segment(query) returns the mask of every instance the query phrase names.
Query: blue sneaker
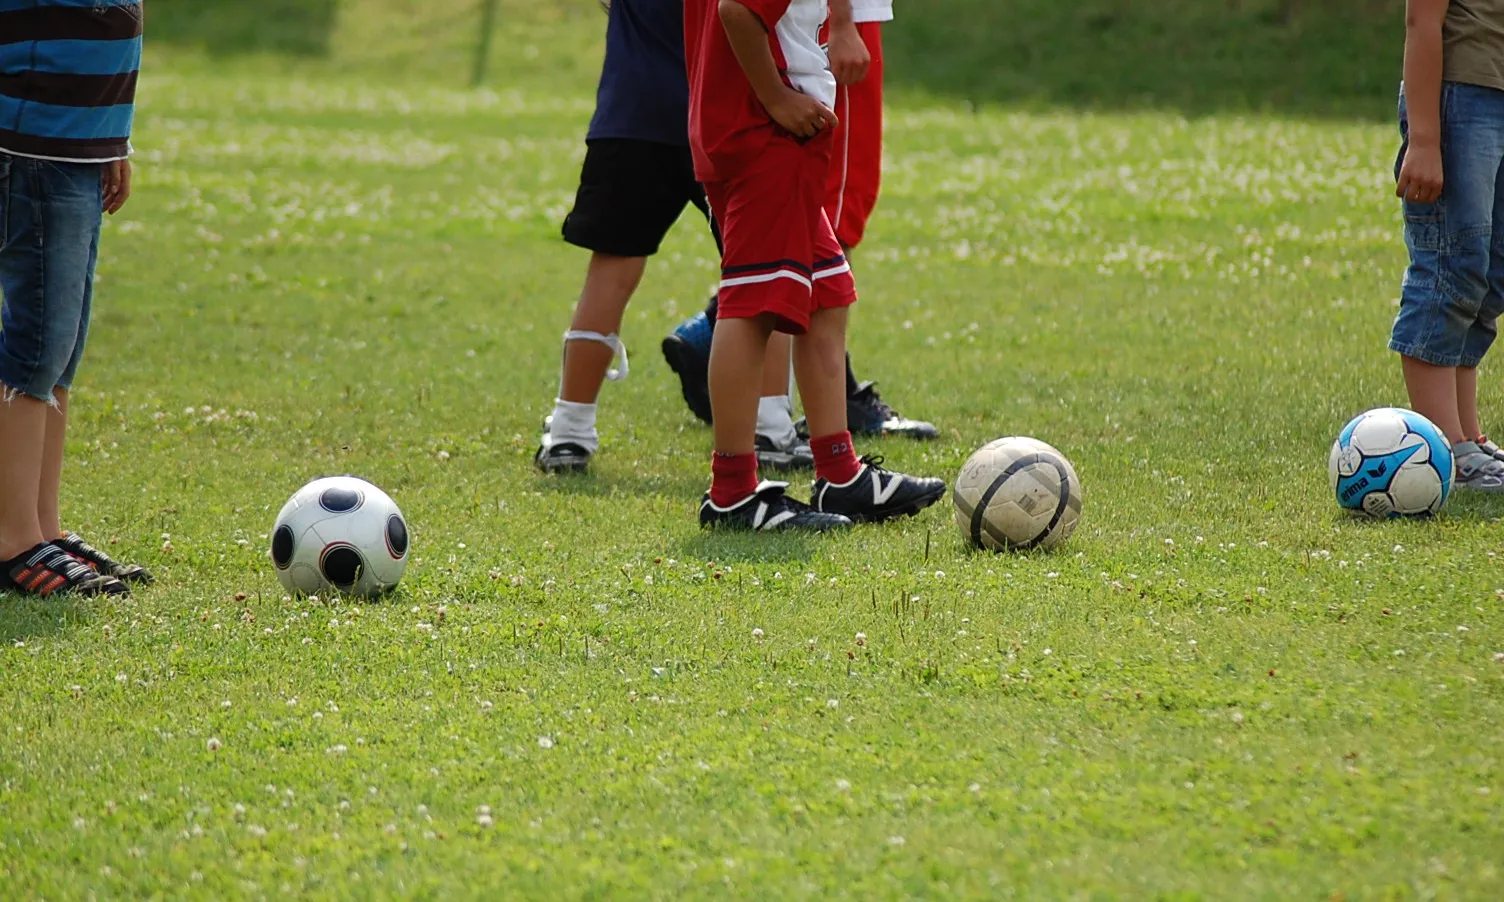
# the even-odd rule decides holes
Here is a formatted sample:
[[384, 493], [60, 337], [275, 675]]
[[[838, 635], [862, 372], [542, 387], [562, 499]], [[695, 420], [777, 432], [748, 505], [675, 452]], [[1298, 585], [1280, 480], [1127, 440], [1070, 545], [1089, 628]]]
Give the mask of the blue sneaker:
[[682, 397], [696, 417], [709, 425], [712, 421], [712, 412], [708, 387], [708, 367], [713, 330], [713, 325], [704, 312], [700, 312], [678, 326], [662, 343], [662, 350], [669, 367], [680, 377]]

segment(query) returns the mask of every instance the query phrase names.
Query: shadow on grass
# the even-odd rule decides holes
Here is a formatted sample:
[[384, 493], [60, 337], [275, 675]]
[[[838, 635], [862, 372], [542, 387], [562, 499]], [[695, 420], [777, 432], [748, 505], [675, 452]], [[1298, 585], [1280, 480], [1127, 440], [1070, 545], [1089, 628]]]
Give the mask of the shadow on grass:
[[297, 56], [328, 56], [338, 12], [338, 0], [152, 0], [147, 6], [147, 32], [151, 41], [198, 48], [215, 57], [254, 53], [273, 53]]
[[888, 83], [983, 104], [1057, 106], [1092, 109], [1175, 109], [1192, 116], [1231, 111], [1264, 111], [1297, 116], [1371, 119], [1393, 117], [1402, 56], [1404, 0], [1079, 0], [928, 0], [922, 10], [899, 6], [897, 20], [884, 30]]
[[48, 600], [39, 600], [22, 596], [17, 593], [0, 590], [0, 645], [9, 645], [29, 639], [57, 635], [79, 624], [87, 615], [88, 608], [81, 600], [56, 598]]

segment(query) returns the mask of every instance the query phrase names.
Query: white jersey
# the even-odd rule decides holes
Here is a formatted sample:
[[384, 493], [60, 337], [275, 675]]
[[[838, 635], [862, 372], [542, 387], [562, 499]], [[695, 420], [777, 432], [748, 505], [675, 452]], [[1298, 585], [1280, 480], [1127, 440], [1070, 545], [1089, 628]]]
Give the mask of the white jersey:
[[894, 19], [893, 6], [893, 0], [852, 0], [854, 22], [858, 23], [873, 22], [886, 22]]
[[828, 15], [827, 0], [794, 0], [776, 26], [775, 31], [786, 65], [786, 74], [795, 88], [833, 109], [836, 101], [836, 79], [830, 71], [828, 57], [819, 40], [821, 29]]

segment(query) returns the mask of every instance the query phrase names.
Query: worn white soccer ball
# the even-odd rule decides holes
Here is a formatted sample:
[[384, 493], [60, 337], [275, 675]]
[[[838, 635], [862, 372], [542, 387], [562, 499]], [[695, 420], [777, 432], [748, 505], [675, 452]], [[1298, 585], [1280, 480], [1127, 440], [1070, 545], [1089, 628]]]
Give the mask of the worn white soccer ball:
[[348, 476], [320, 478], [299, 489], [282, 509], [273, 527], [270, 555], [282, 585], [290, 592], [307, 595], [338, 593], [370, 598], [389, 592], [400, 582], [408, 561], [409, 541], [407, 525], [397, 505], [385, 492], [365, 480]]
[[1398, 408], [1380, 408], [1358, 415], [1341, 431], [1329, 455], [1329, 481], [1341, 507], [1377, 518], [1386, 518], [1435, 515], [1442, 509], [1450, 493], [1454, 477], [1454, 459], [1446, 436], [1430, 420], [1415, 412]]
[[1041, 441], [1025, 437], [1003, 437], [978, 450], [963, 466], [953, 492], [956, 522], [971, 545], [996, 551], [1056, 548], [1070, 537], [1079, 522], [1083, 500], [1081, 485], [1073, 466], [1058, 450]]

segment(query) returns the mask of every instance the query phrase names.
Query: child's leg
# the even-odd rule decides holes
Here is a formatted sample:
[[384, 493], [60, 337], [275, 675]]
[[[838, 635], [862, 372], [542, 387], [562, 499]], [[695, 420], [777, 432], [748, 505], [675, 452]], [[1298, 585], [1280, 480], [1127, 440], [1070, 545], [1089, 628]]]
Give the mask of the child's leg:
[[[619, 334], [625, 309], [644, 274], [647, 258], [655, 254], [687, 203], [698, 193], [688, 149], [635, 140], [601, 139], [589, 141], [575, 203], [562, 228], [565, 241], [593, 252], [565, 344], [560, 389], [546, 435], [534, 461], [548, 472], [579, 470], [597, 449], [596, 404], [602, 384], [608, 378], [624, 378], [629, 365]], [[619, 373], [611, 373], [612, 361], [620, 355]]]
[[848, 311], [847, 307], [833, 307], [816, 311], [811, 317], [809, 332], [794, 341], [794, 369], [811, 436], [827, 436], [848, 431], [845, 383], [845, 351]]
[[770, 314], [748, 318], [722, 318], [718, 324], [712, 346], [709, 371], [709, 384], [712, 406], [715, 413], [713, 426], [717, 454], [753, 454], [755, 445], [756, 417], [768, 347], [774, 327], [774, 319]]
[[1479, 423], [1477, 399], [1477, 367], [1458, 367], [1456, 371], [1456, 393], [1461, 433], [1468, 440], [1476, 440], [1482, 437], [1484, 432]]
[[1437, 366], [1410, 356], [1402, 356], [1402, 366], [1411, 408], [1437, 425], [1452, 443], [1467, 441], [1469, 437], [1463, 427], [1458, 396], [1461, 369], [1455, 367]]
[[69, 390], [57, 387], [54, 391], [57, 407], [47, 412], [45, 417], [44, 436], [37, 501], [37, 521], [44, 540], [51, 541], [63, 537], [63, 531], [60, 520], [60, 494], [68, 416]]
[[42, 471], [48, 406], [46, 402], [22, 394], [10, 387], [0, 388], [5, 396], [0, 401], [0, 446], [6, 450], [0, 457], [0, 560], [10, 560], [45, 540], [37, 515]]
[[[647, 261], [645, 257], [619, 257], [595, 252], [591, 258], [582, 292], [571, 322], [571, 336], [581, 333], [611, 339], [619, 335], [625, 311], [644, 274]], [[576, 337], [566, 341], [559, 399], [582, 404], [595, 404], [617, 352], [617, 345], [598, 338]]]
[[711, 503], [727, 509], [753, 494], [759, 485], [758, 468], [755, 446], [759, 392], [769, 340], [774, 328], [774, 319], [770, 314], [751, 317], [722, 318], [714, 336], [710, 358], [708, 380], [713, 416], [715, 451], [712, 461]]
[[774, 332], [768, 342], [763, 371], [761, 397], [758, 404], [757, 435], [765, 437], [779, 448], [786, 448], [797, 441], [790, 400], [791, 366], [791, 337], [784, 333]]

